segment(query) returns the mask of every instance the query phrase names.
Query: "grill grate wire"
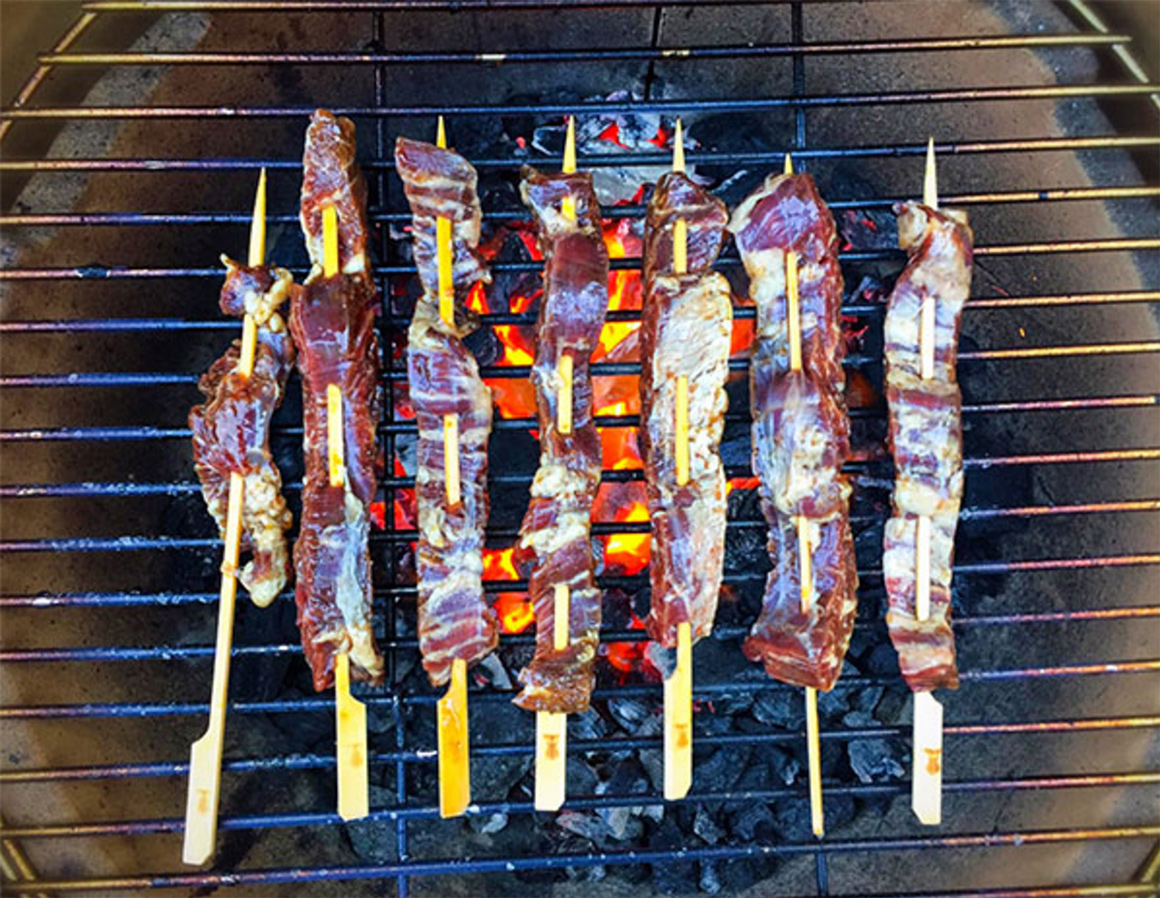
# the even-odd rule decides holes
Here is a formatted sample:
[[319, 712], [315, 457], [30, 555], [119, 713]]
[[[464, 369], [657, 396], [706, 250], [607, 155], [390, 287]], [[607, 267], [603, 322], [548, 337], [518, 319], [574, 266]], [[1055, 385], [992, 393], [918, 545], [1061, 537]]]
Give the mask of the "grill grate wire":
[[[803, 3], [790, 3], [791, 42], [717, 47], [555, 50], [507, 52], [97, 53], [72, 49], [100, 17], [133, 11], [371, 12], [374, 47], [385, 46], [387, 15], [402, 10], [549, 9], [552, 0], [367, 0], [339, 5], [321, 0], [103, 0], [93, 3], [50, 52], [11, 106], [0, 112], [0, 138], [21, 121], [282, 119], [305, 117], [314, 106], [33, 107], [34, 93], [50, 74], [94, 67], [268, 65], [371, 67], [375, 105], [336, 109], [373, 126], [376, 157], [363, 165], [376, 188], [375, 224], [403, 223], [409, 219], [392, 184], [387, 123], [395, 118], [527, 114], [543, 120], [569, 112], [740, 113], [791, 109], [795, 128], [790, 144], [799, 167], [834, 159], [917, 157], [925, 144], [811, 146], [807, 139], [807, 110], [1002, 101], [1153, 98], [1159, 89], [1135, 66], [1122, 84], [1030, 85], [810, 95], [805, 90], [806, 59], [826, 56], [1083, 47], [1123, 60], [1131, 36], [1108, 32], [1080, 0], [1071, 2], [1094, 29], [1060, 34], [805, 42]], [[617, 104], [391, 105], [387, 87], [391, 65], [495, 65], [504, 64], [760, 58], [791, 59], [793, 91], [789, 96], [653, 100]], [[373, 753], [372, 766], [394, 766], [398, 807], [374, 810], [372, 820], [394, 822], [398, 861], [391, 864], [106, 877], [13, 884], [13, 892], [192, 887], [390, 878], [404, 897], [414, 877], [669, 862], [674, 854], [655, 850], [495, 858], [433, 859], [410, 856], [408, 821], [437, 818], [437, 808], [408, 795], [407, 765], [431, 763], [431, 752], [408, 743], [404, 710], [434, 704], [436, 696], [389, 689], [364, 699], [394, 716], [395, 749]], [[1077, 827], [1016, 831], [689, 848], [680, 857], [709, 860], [765, 856], [812, 856], [818, 894], [829, 894], [828, 855], [1160, 838], [1160, 825]], [[203, 172], [301, 168], [285, 158], [139, 158], [0, 159], [0, 171], [50, 173], [96, 171]], [[163, 214], [129, 211], [77, 213], [25, 211], [0, 215], [2, 227], [218, 227], [249, 222], [242, 212]], [[0, 664], [138, 662], [212, 657], [212, 645], [119, 646], [0, 649]], [[213, 550], [218, 540], [174, 534], [3, 540], [2, 553], [69, 552], [73, 553]], [[1155, 149], [1160, 138], [1144, 134], [940, 142], [940, 155]], [[967, 737], [1157, 729], [1160, 716], [1135, 715], [1085, 719], [991, 720], [947, 724], [947, 735]], [[234, 330], [229, 321], [169, 318], [71, 319], [0, 322], [7, 335]], [[1157, 785], [1160, 772], [975, 778], [945, 783], [947, 793], [1014, 792]], [[203, 715], [206, 703], [87, 703], [0, 707], [1, 720], [102, 719]], [[4, 609], [209, 605], [216, 593], [92, 592], [0, 596]], [[218, 279], [220, 269], [91, 265], [0, 269], [11, 290], [22, 281]], [[199, 376], [190, 372], [77, 371], [0, 376], [0, 387], [10, 389], [189, 385]], [[190, 482], [5, 483], [0, 499], [172, 496], [196, 493], [197, 484]], [[1160, 186], [1092, 186], [947, 195], [947, 205], [975, 206], [1155, 198]], [[967, 683], [1128, 676], [1160, 672], [1160, 658], [962, 671]], [[53, 443], [158, 442], [188, 439], [185, 427], [126, 426], [2, 429], [0, 441]], [[1, 770], [0, 782], [11, 784], [180, 776], [189, 768], [183, 761]], [[1156, 619], [1160, 605], [957, 616], [956, 629]], [[965, 363], [1156, 354], [1160, 341], [1140, 341], [983, 348], [961, 354]], [[1090, 556], [959, 563], [958, 576], [1159, 565], [1160, 554], [1093, 552]], [[1160, 458], [1160, 447], [1104, 449], [968, 457], [966, 468], [1150, 462]], [[180, 818], [4, 826], [4, 837], [34, 840], [179, 832]], [[1070, 295], [996, 295], [971, 300], [967, 311], [1003, 308], [1117, 306], [1160, 302], [1160, 290], [1124, 290]], [[1157, 393], [967, 404], [968, 416], [1156, 407]], [[1160, 511], [1160, 498], [963, 510], [964, 520], [1133, 514]], [[979, 257], [1157, 250], [1160, 236], [981, 244]], [[385, 621], [389, 682], [395, 684], [400, 653], [415, 653], [417, 642], [396, 633], [395, 602], [414, 597], [413, 585], [376, 589], [376, 606]], [[303, 812], [222, 817], [222, 830], [334, 826], [336, 814]], [[310, 754], [226, 760], [227, 773], [333, 768], [333, 757]], [[972, 893], [1004, 895], [1151, 895], [1154, 885], [1031, 887]], [[231, 715], [328, 713], [328, 698], [231, 703]], [[777, 165], [786, 149], [744, 153], [689, 152], [690, 164]], [[397, 546], [414, 541], [415, 532], [390, 528], [371, 537], [392, 584], [397, 584]], [[698, 745], [793, 743], [799, 733], [699, 734]], [[691, 794], [690, 800], [773, 802], [800, 796], [800, 789]], [[379, 281], [410, 276], [384, 226], [379, 231]], [[700, 698], [788, 687], [742, 678], [696, 685]], [[581, 166], [667, 164], [667, 153], [612, 153], [582, 158]], [[396, 438], [415, 432], [412, 422], [398, 421], [390, 388], [381, 433], [388, 459], [396, 456]], [[890, 797], [905, 792], [905, 784], [831, 784], [825, 794]], [[901, 726], [823, 728], [825, 740], [907, 735]], [[570, 798], [569, 807], [591, 809], [639, 805], [639, 794]], [[886, 208], [900, 197], [858, 196], [833, 200], [834, 210]], [[478, 757], [528, 754], [532, 744], [520, 741], [472, 746]], [[235, 645], [234, 656], [296, 654], [297, 644]], [[600, 688], [593, 698], [658, 697], [655, 686]], [[531, 814], [530, 802], [489, 802], [471, 813]], [[648, 533], [647, 524], [601, 522], [593, 534]], [[891, 250], [844, 253], [845, 263], [898, 260]], [[601, 577], [601, 586], [639, 589], [648, 577]], [[483, 367], [484, 377], [527, 377], [527, 367]], [[413, 477], [385, 477], [388, 508], [397, 490], [414, 487]], [[594, 374], [634, 374], [638, 365], [597, 362]], [[659, 738], [616, 738], [617, 748], [657, 748]], [[863, 593], [881, 591], [881, 571], [863, 569]], [[486, 314], [488, 324], [528, 324], [529, 315]], [[658, 7], [643, 0], [606, 1], [577, 7]], [[630, 641], [640, 632], [610, 628], [601, 634], [604, 642]], [[635, 415], [598, 418], [604, 427], [636, 427]], [[526, 590], [526, 581], [487, 582], [488, 592]], [[838, 689], [887, 681], [847, 673]], [[511, 158], [473, 158], [479, 169], [511, 167]], [[640, 480], [639, 471], [604, 471], [605, 482]], [[500, 263], [494, 271], [538, 271], [537, 263]], [[472, 699], [485, 706], [508, 699], [504, 693], [479, 693]], [[881, 307], [848, 302], [846, 312], [873, 316]], [[569, 749], [580, 754], [606, 745], [577, 738]], [[889, 474], [889, 464], [858, 464], [851, 471]], [[388, 384], [406, 377], [394, 359], [383, 375]], [[640, 206], [611, 209], [611, 217], [640, 218]], [[528, 429], [527, 419], [497, 420], [497, 429]], [[731, 531], [765, 526], [759, 520], [730, 520]], [[489, 220], [516, 219], [520, 213], [484, 209]], [[755, 574], [727, 574], [727, 584], [765, 578]], [[510, 540], [515, 531], [492, 527], [488, 536]], [[384, 328], [405, 328], [407, 321], [387, 315]], [[617, 312], [609, 320], [639, 321], [639, 313]], [[640, 260], [625, 257], [613, 269], [636, 269]], [[851, 367], [874, 365], [876, 358], [853, 356]], [[284, 427], [276, 437], [300, 437], [302, 428]], [[530, 644], [526, 634], [505, 637], [505, 644]], [[527, 483], [520, 475], [503, 475], [495, 483]], [[757, 0], [727, 0], [716, 5], [755, 6]], [[729, 468], [730, 477], [750, 476], [745, 466]], [[737, 637], [744, 631], [725, 626], [718, 635]], [[737, 307], [737, 319], [752, 318], [752, 308]], [[292, 226], [294, 215], [270, 218]]]

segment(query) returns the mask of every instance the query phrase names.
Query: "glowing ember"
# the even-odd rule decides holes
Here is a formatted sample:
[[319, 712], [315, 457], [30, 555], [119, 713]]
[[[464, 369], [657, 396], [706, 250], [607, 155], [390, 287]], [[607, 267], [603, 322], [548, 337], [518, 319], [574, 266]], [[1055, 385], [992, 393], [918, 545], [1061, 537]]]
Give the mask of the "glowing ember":
[[522, 632], [530, 626], [535, 621], [533, 606], [526, 593], [502, 593], [497, 596], [494, 606], [497, 613], [502, 633], [509, 634], [517, 634]]
[[[651, 536], [647, 533], [616, 533], [605, 538], [605, 568], [616, 569], [627, 576], [633, 576], [641, 572], [649, 564]], [[619, 523], [640, 523], [649, 521], [649, 513], [646, 503], [637, 499], [626, 505], [620, 505], [613, 514], [613, 521]], [[641, 484], [624, 484], [622, 485], [639, 487]]]
[[731, 494], [735, 489], [740, 490], [750, 490], [758, 488], [760, 484], [759, 478], [755, 477], [739, 477], [728, 479], [726, 486], [726, 495]]
[[[637, 670], [650, 679], [659, 679], [660, 673], [649, 660], [647, 655], [648, 639], [642, 641], [632, 642], [613, 642], [602, 645], [601, 649], [611, 666], [618, 672], [621, 683], [625, 682], [630, 674]], [[643, 621], [632, 612], [629, 629], [634, 630], [643, 630], [645, 626]]]
[[604, 129], [599, 136], [599, 139], [609, 142], [623, 149], [632, 149], [621, 141], [620, 136], [619, 124], [614, 121]]

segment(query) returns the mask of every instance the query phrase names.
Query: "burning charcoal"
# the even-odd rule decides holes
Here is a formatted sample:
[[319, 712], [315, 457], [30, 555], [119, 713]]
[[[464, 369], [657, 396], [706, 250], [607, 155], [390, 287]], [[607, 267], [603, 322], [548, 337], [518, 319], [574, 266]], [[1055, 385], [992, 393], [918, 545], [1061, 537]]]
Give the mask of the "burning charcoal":
[[845, 209], [838, 217], [837, 224], [840, 236], [847, 248], [855, 250], [885, 249], [892, 250], [898, 246], [897, 218], [888, 211], [857, 209]]
[[609, 700], [608, 705], [610, 713], [623, 730], [630, 735], [635, 735], [644, 720], [652, 716], [654, 712], [651, 707], [638, 700], [629, 698], [614, 698]]
[[468, 823], [475, 832], [481, 835], [492, 835], [500, 832], [508, 825], [509, 819], [507, 813], [494, 812], [489, 814], [471, 815], [467, 817]]
[[766, 805], [758, 803], [747, 802], [736, 809], [730, 816], [730, 827], [733, 833], [745, 842], [767, 841], [772, 837], [775, 827], [774, 816]]
[[513, 683], [502, 662], [496, 654], [492, 653], [479, 662], [476, 668], [477, 676], [482, 673], [487, 684], [498, 690], [509, 691], [513, 690]]
[[[397, 860], [396, 831], [394, 821], [385, 819], [373, 819], [347, 823], [345, 828], [354, 853], [362, 860], [371, 863], [389, 863]], [[388, 807], [395, 804], [395, 793], [371, 783], [369, 788], [370, 806], [373, 808]]]
[[693, 824], [693, 832], [709, 845], [716, 845], [724, 837], [725, 833], [708, 810], [702, 806], [698, 805]]
[[800, 696], [795, 692], [783, 689], [763, 691], [755, 699], [752, 711], [754, 717], [762, 723], [784, 729], [796, 730], [804, 727], [804, 705]]
[[650, 641], [645, 650], [645, 658], [660, 674], [662, 679], [666, 679], [672, 674], [676, 667], [676, 650], [666, 648], [655, 642]]
[[[699, 877], [696, 865], [690, 861], [673, 860], [652, 866], [653, 878], [656, 890], [666, 895], [687, 894], [695, 891]], [[649, 847], [655, 850], [676, 851], [683, 846], [683, 834], [674, 822], [666, 819], [649, 838]]]
[[716, 863], [711, 861], [707, 861], [700, 864], [701, 873], [698, 884], [701, 891], [708, 894], [714, 895], [720, 892], [722, 888], [722, 884], [719, 877], [718, 868]]

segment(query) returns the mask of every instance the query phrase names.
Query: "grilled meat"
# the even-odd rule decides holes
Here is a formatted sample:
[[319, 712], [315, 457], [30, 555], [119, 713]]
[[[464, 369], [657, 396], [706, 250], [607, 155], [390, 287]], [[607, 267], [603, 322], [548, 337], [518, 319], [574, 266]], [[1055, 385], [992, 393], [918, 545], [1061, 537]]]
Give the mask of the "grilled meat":
[[[762, 508], [770, 528], [769, 551], [773, 567], [767, 582], [762, 612], [743, 647], [748, 659], [762, 662], [770, 676], [797, 685], [830, 690], [838, 678], [854, 624], [857, 576], [848, 512], [850, 485], [839, 471], [849, 452], [849, 423], [843, 397], [845, 348], [840, 329], [841, 280], [835, 224], [810, 175], [773, 175], [736, 210], [730, 223], [750, 279], [750, 290], [758, 309], [750, 372], [753, 466], [759, 477]], [[786, 253], [793, 251], [798, 259], [802, 370], [791, 371], [785, 287]], [[796, 522], [800, 516], [808, 521], [815, 597], [808, 613], [801, 610], [800, 564]]]
[[[892, 516], [885, 526], [883, 570], [889, 598], [888, 629], [899, 655], [902, 674], [913, 691], [957, 687], [958, 681], [951, 618], [951, 586], [954, 538], [963, 490], [961, 396], [956, 377], [957, 346], [962, 309], [970, 290], [973, 239], [964, 215], [910, 203], [900, 210], [899, 240], [910, 260], [890, 297], [885, 326], [886, 385], [891, 441], [896, 471]], [[931, 519], [930, 558], [930, 614], [924, 621], [915, 620], [917, 520], [922, 515]], [[921, 308], [927, 299], [935, 303], [933, 377], [921, 377], [920, 336]]]
[[[537, 221], [539, 244], [545, 259], [544, 294], [537, 327], [538, 344], [532, 377], [536, 392], [541, 455], [519, 541], [517, 558], [533, 561], [529, 587], [536, 620], [536, 649], [532, 663], [519, 674], [524, 687], [514, 702], [527, 710], [575, 713], [587, 710], [593, 685], [601, 612], [601, 591], [596, 587], [589, 518], [601, 476], [602, 455], [599, 435], [593, 421], [593, 400], [589, 361], [604, 323], [608, 298], [608, 258], [602, 237], [600, 212], [590, 173], [544, 175], [525, 167], [521, 187], [522, 197]], [[567, 434], [558, 430], [559, 359], [568, 354], [573, 363], [572, 426]], [[566, 584], [570, 591], [569, 646], [560, 651], [554, 649], [555, 585]], [[569, 195], [575, 202], [575, 220], [561, 213], [562, 200]]]
[[[307, 133], [300, 220], [314, 267], [302, 293], [293, 302], [290, 325], [297, 347], [303, 394], [305, 472], [301, 529], [294, 551], [297, 580], [298, 623], [317, 691], [332, 685], [335, 654], [348, 652], [355, 677], [379, 683], [384, 667], [372, 633], [372, 591], [369, 547], [370, 509], [377, 487], [376, 429], [382, 411], [378, 387], [378, 343], [374, 320], [377, 297], [366, 253], [366, 185], [356, 163], [354, 125], [323, 110], [315, 112]], [[327, 445], [327, 393], [329, 384], [337, 384], [342, 396], [345, 471], [342, 486], [330, 486]], [[337, 209], [340, 273], [328, 278], [323, 273], [322, 209], [329, 205]]]
[[[482, 551], [489, 508], [487, 485], [487, 448], [492, 422], [492, 396], [479, 375], [477, 362], [462, 340], [478, 326], [474, 318], [464, 314], [460, 303], [476, 284], [490, 282], [490, 273], [477, 251], [481, 216], [474, 169], [458, 153], [399, 137], [394, 155], [413, 214], [414, 255], [423, 287], [408, 334], [408, 369], [411, 401], [418, 427], [416, 488], [419, 515], [418, 568], [418, 629], [423, 665], [433, 685], [446, 684], [455, 658], [474, 665], [498, 644], [497, 617], [484, 598]], [[452, 221], [453, 278], [458, 312], [450, 326], [440, 316], [435, 220], [441, 217]], [[454, 415], [458, 425], [460, 501], [451, 506], [447, 496], [443, 430], [445, 415]]]
[[285, 534], [292, 524], [292, 516], [281, 493], [282, 479], [269, 450], [270, 420], [285, 394], [285, 387], [294, 359], [294, 346], [280, 311], [283, 304], [302, 288], [293, 285], [290, 273], [282, 269], [243, 266], [223, 256], [228, 273], [219, 299], [223, 313], [240, 318], [249, 312], [257, 326], [253, 372], [247, 376], [236, 370], [241, 354], [241, 340], [236, 340], [199, 380], [199, 388], [207, 401], [192, 408], [189, 415], [195, 465], [207, 506], [225, 536], [231, 473], [238, 472], [244, 478], [241, 549], [253, 554], [239, 576], [254, 603], [265, 608], [283, 590], [291, 569]]
[[[646, 623], [650, 637], [666, 647], [676, 647], [678, 624], [689, 621], [693, 641], [711, 633], [721, 584], [726, 522], [726, 480], [718, 449], [724, 426], [732, 318], [731, 292], [727, 280], [710, 270], [723, 243], [728, 217], [724, 204], [682, 174], [672, 173], [662, 176], [648, 208], [645, 229], [646, 297], [642, 319], [641, 438], [652, 529], [650, 570], [651, 612]], [[677, 384], [680, 377], [688, 378], [688, 478], [683, 485], [678, 482], [676, 459]], [[685, 220], [687, 231], [687, 273], [677, 274], [672, 269], [672, 228], [677, 217]]]

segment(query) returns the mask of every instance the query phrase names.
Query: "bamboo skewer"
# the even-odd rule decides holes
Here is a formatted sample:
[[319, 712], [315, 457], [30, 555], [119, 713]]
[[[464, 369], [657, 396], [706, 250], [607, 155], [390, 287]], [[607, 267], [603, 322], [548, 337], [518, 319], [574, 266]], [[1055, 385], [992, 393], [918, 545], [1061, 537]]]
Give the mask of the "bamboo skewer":
[[[440, 816], [444, 818], [462, 816], [471, 800], [467, 672], [465, 660], [457, 658], [452, 661], [450, 681], [445, 695], [438, 700], [436, 712]], [[453, 225], [451, 219], [439, 217], [436, 226], [439, 312], [442, 320], [448, 327], [454, 326], [455, 294], [453, 275], [454, 248], [452, 243]], [[458, 416], [448, 413], [443, 418], [444, 459], [446, 495], [449, 507], [453, 508], [461, 502], [461, 494]], [[441, 115], [438, 119], [436, 146], [445, 150], [447, 144], [444, 119]]]
[[[557, 811], [563, 804], [566, 796], [567, 714], [540, 710], [536, 716], [536, 740], [534, 808], [543, 811]], [[557, 370], [559, 381], [557, 393], [557, 432], [571, 434], [573, 422], [572, 414], [574, 361], [570, 354], [565, 353], [558, 359]], [[566, 650], [570, 642], [570, 591], [567, 584], [556, 583], [554, 587], [553, 628], [553, 647], [557, 652]], [[573, 116], [568, 117], [562, 172], [566, 174], [575, 173], [576, 167], [575, 125]], [[570, 221], [576, 220], [575, 199], [569, 193], [561, 200], [561, 216]]]
[[[812, 833], [818, 837], [824, 836], [824, 813], [822, 795], [817, 689], [806, 686], [805, 699], [808, 772]], [[798, 265], [797, 253], [786, 252], [786, 279], [787, 323], [790, 346], [790, 366], [793, 373], [802, 371], [802, 339], [799, 300]], [[814, 602], [814, 581], [812, 569], [812, 551], [808, 519], [799, 515], [796, 520], [800, 569], [802, 613], [808, 615]], [[786, 153], [784, 173], [789, 176], [794, 171], [791, 156]]]
[[[365, 705], [350, 693], [350, 661], [348, 653], [342, 652], [335, 655], [336, 749], [338, 812], [342, 820], [358, 819], [369, 815], [368, 755]], [[329, 483], [332, 488], [344, 487], [346, 480], [343, 403], [344, 399], [338, 384], [327, 384], [327, 447]], [[324, 276], [330, 278], [340, 274], [337, 210], [330, 205], [322, 210], [323, 235]]]
[[[678, 624], [676, 668], [663, 685], [664, 701], [664, 796], [667, 800], [680, 800], [688, 794], [692, 778], [692, 656], [691, 625], [687, 620]], [[686, 485], [689, 478], [689, 384], [687, 375], [678, 375], [675, 387], [675, 463], [678, 486]], [[687, 222], [678, 216], [673, 225], [673, 270], [676, 275], [687, 274]], [[672, 171], [683, 172], [685, 168], [682, 122], [678, 117], [675, 128]]]
[[[912, 796], [912, 810], [924, 825], [939, 825], [941, 821], [943, 726], [943, 706], [930, 691], [918, 691], [914, 697]], [[915, 618], [919, 621], [927, 619], [930, 614], [931, 558], [931, 518], [925, 515], [919, 517], [916, 524], [916, 581]], [[925, 380], [934, 376], [935, 338], [935, 299], [928, 294], [924, 299], [920, 314], [919, 347], [921, 377]], [[924, 177], [923, 204], [933, 209], [938, 209], [937, 173], [933, 139], [929, 139]]]
[[[240, 548], [241, 516], [244, 497], [244, 480], [239, 472], [231, 472], [223, 556], [209, 721], [205, 734], [192, 744], [183, 845], [183, 863], [199, 866], [211, 857], [215, 847], [220, 791], [225, 719], [232, 646], [233, 624], [236, 609], [237, 569]], [[251, 266], [263, 265], [265, 250], [266, 171], [262, 168], [254, 201], [247, 263]], [[245, 314], [241, 350], [236, 372], [247, 378], [253, 373], [257, 327], [251, 315]]]

